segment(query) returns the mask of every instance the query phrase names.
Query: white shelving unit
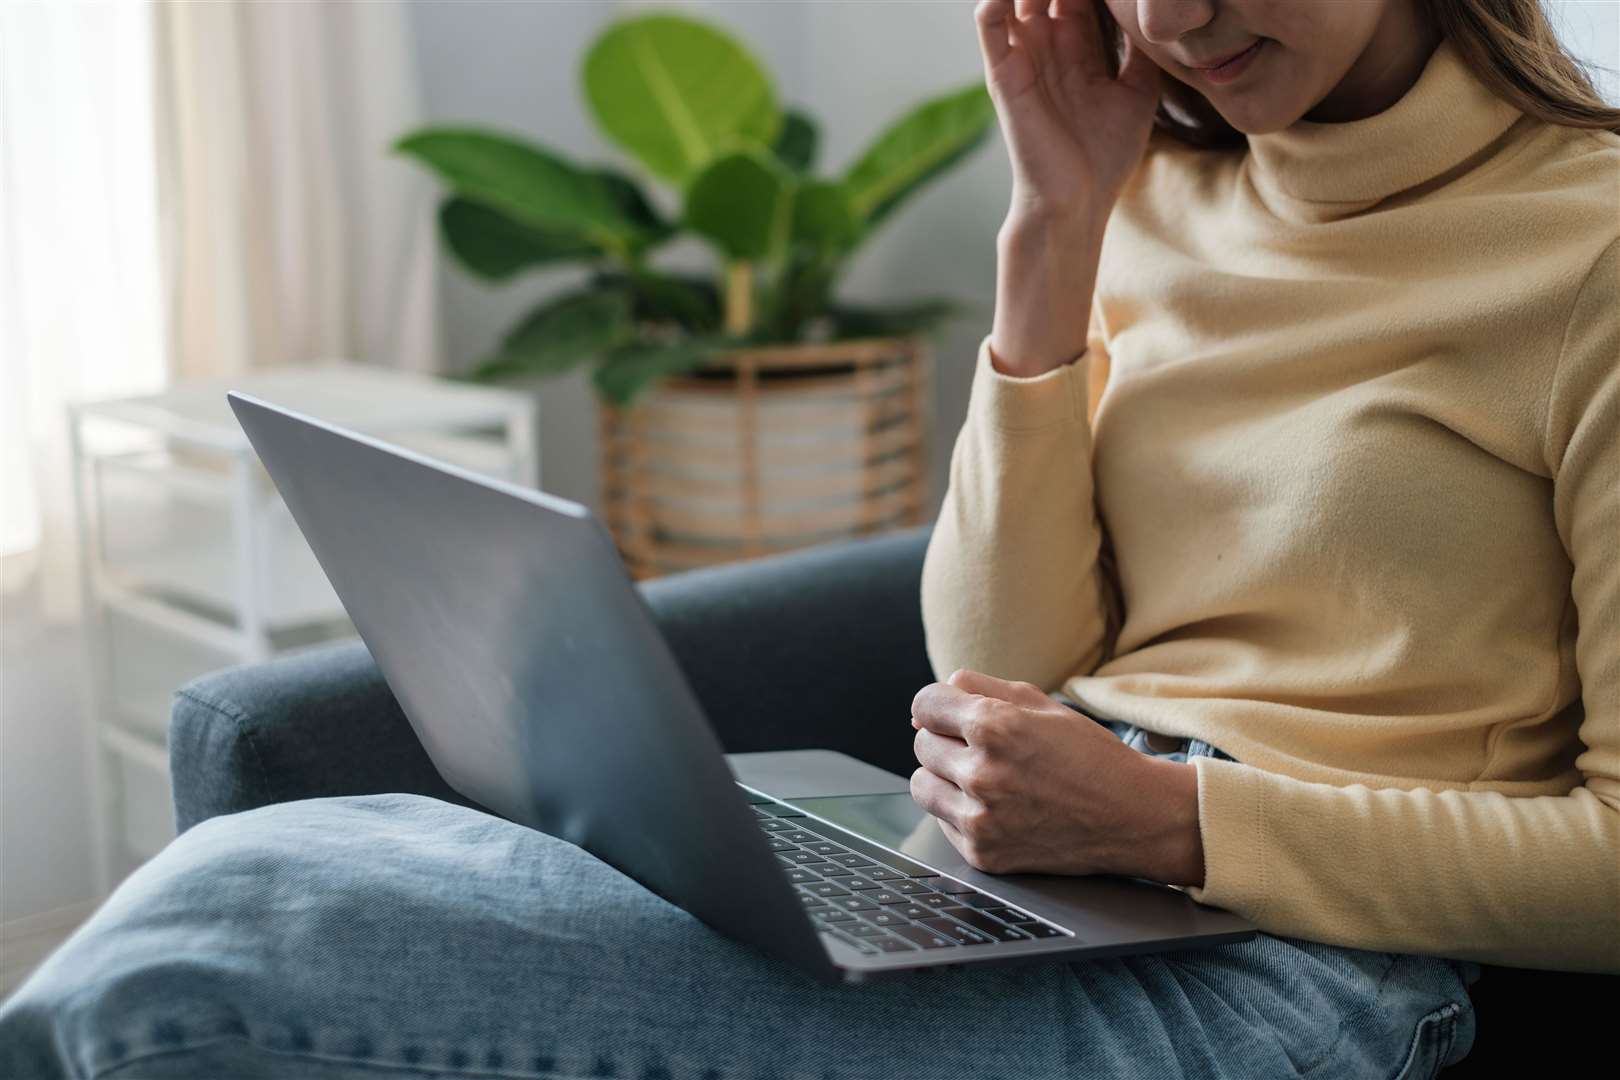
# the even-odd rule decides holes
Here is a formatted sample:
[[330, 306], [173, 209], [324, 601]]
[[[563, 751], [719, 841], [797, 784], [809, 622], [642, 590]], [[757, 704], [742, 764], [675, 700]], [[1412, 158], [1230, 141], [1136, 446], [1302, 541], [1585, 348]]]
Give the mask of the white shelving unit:
[[307, 368], [284, 368], [223, 380], [182, 383], [160, 394], [71, 405], [69, 411], [89, 674], [88, 698], [93, 735], [92, 790], [97, 882], [104, 894], [125, 867], [153, 853], [172, 837], [165, 737], [171, 692], [196, 675], [354, 633], [335, 594], [228, 408], [224, 393], [233, 389], [499, 478], [533, 486], [539, 474], [535, 395], [463, 384], [416, 374], [336, 362]]

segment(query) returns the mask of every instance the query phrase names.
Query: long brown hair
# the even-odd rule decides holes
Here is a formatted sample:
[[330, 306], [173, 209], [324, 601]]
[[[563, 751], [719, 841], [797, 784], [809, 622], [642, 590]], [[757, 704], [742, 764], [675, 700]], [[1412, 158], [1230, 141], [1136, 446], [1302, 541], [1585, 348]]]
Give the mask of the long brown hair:
[[[1525, 114], [1553, 124], [1620, 133], [1620, 109], [1605, 104], [1579, 62], [1562, 46], [1539, 0], [1419, 0], [1429, 18], [1483, 84]], [[1154, 125], [1181, 141], [1199, 148], [1220, 149], [1245, 146], [1245, 136], [1227, 123], [1201, 93], [1173, 78], [1164, 78]], [[1103, 11], [1102, 26], [1112, 54], [1116, 55], [1120, 41], [1118, 25]]]

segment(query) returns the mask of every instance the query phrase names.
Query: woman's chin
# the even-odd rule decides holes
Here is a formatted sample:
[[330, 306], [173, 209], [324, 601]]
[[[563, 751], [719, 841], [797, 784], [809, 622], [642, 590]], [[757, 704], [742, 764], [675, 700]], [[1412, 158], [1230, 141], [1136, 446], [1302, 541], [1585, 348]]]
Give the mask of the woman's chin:
[[1292, 112], [1280, 112], [1274, 108], [1267, 108], [1250, 110], [1233, 103], [1223, 107], [1222, 103], [1212, 102], [1216, 110], [1231, 127], [1246, 135], [1253, 136], [1269, 134], [1286, 129], [1298, 121], [1300, 113]]

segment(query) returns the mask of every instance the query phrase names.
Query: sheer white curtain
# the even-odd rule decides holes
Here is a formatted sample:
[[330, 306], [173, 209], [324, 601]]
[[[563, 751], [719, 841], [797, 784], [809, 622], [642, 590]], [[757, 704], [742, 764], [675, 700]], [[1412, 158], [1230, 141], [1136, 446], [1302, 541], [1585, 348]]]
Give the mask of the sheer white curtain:
[[44, 569], [42, 600], [48, 613], [61, 616], [75, 610], [71, 508], [64, 403], [71, 399], [155, 390], [165, 377], [163, 308], [158, 237], [150, 12], [138, 5], [64, 4], [0, 4], [0, 354], [0, 403], [0, 550], [8, 588]]
[[342, 357], [419, 370], [436, 370], [439, 356], [432, 184], [420, 170], [387, 152], [391, 142], [421, 118], [412, 40], [404, 5], [385, 0], [361, 3], [163, 3], [157, 7], [160, 139], [165, 201], [172, 209], [164, 235], [174, 266], [172, 361], [177, 374], [216, 374], [256, 367]]
[[53, 618], [72, 617], [76, 604], [64, 406], [69, 401], [157, 390], [168, 378], [230, 374], [257, 367], [340, 358], [431, 371], [439, 364], [433, 185], [420, 171], [388, 153], [390, 142], [421, 119], [413, 45], [405, 5], [391, 0], [362, 3], [59, 3], [0, 3], [0, 520], [0, 552], [8, 588], [41, 569], [45, 611]]

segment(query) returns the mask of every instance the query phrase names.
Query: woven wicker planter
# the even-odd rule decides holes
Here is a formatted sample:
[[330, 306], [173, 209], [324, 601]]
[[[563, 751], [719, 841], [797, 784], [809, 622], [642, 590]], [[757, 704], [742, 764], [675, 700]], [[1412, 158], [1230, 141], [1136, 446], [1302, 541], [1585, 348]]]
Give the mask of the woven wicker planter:
[[922, 522], [927, 498], [928, 354], [924, 339], [907, 337], [770, 347], [722, 354], [694, 374], [666, 379], [628, 410], [599, 404], [601, 472], [605, 518], [633, 576], [639, 578], [762, 555]]

